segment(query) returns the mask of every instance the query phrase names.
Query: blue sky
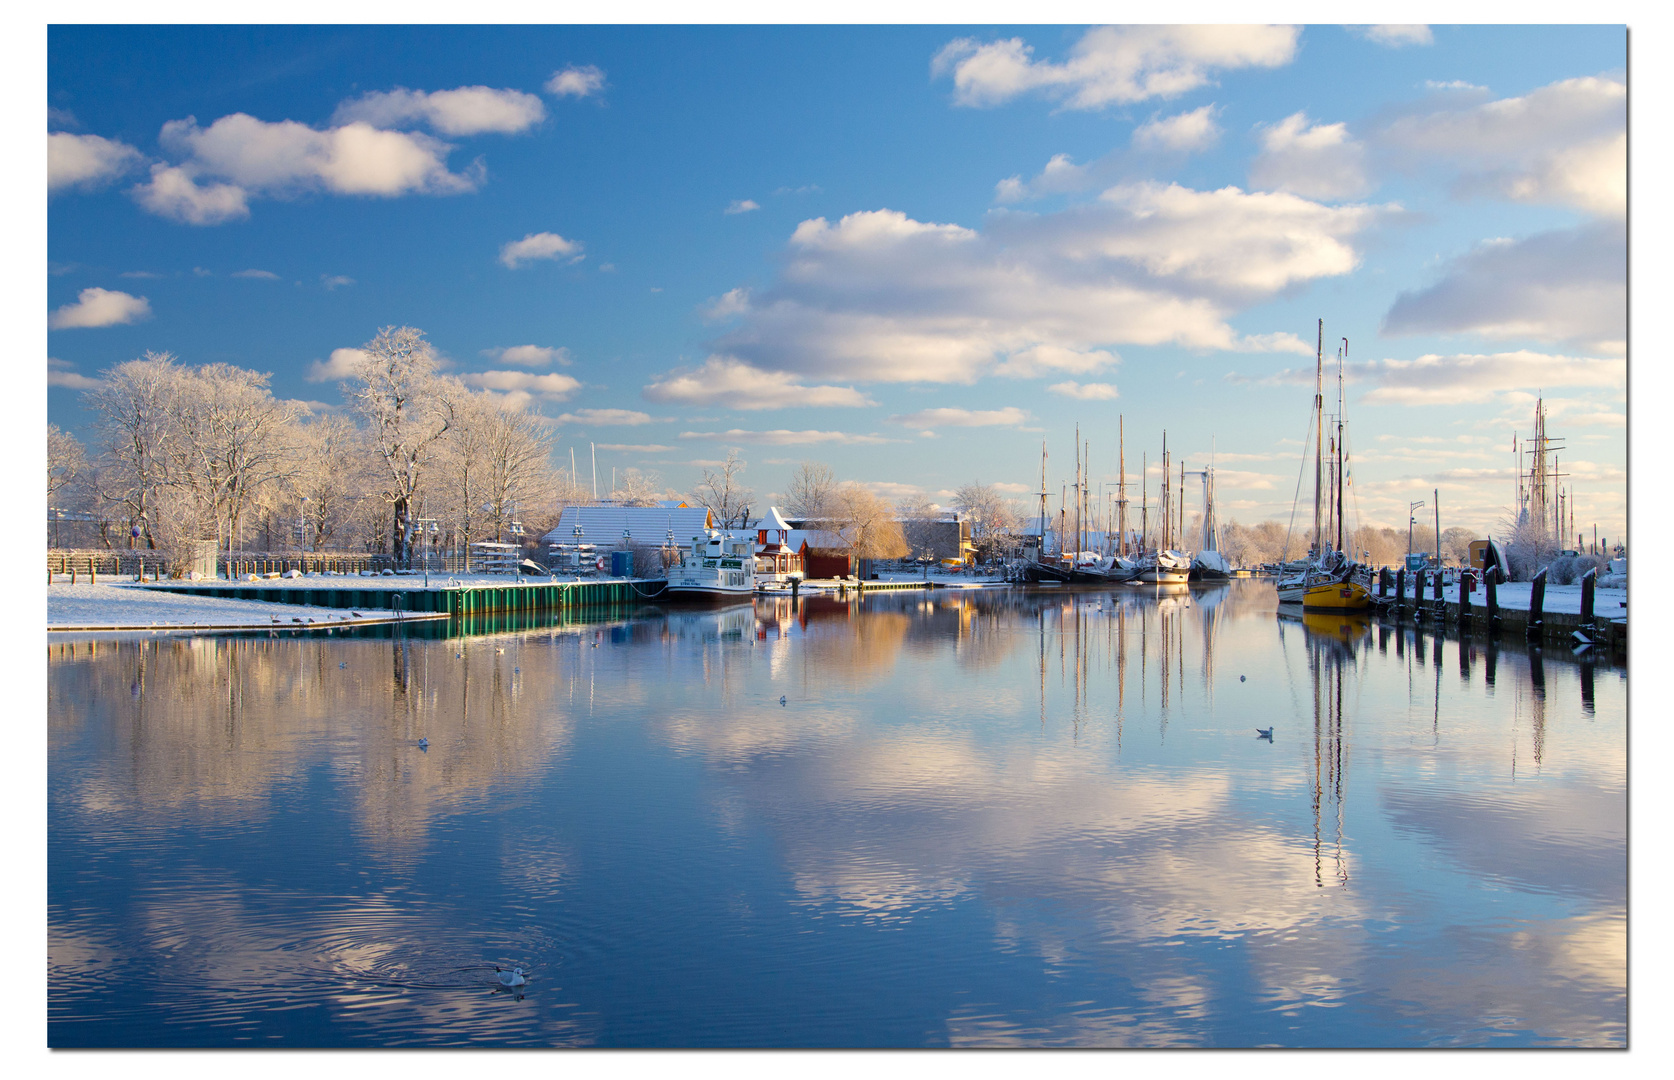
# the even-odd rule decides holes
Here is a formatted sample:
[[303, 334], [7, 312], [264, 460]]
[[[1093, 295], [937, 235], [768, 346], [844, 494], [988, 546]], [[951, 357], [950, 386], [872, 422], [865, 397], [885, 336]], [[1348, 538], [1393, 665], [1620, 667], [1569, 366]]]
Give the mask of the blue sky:
[[1072, 475], [1074, 424], [1091, 443], [1095, 476], [1115, 482], [1117, 415], [1125, 417], [1129, 480], [1162, 443], [1195, 470], [1215, 451], [1223, 518], [1288, 517], [1310, 411], [1315, 319], [1324, 318], [1328, 362], [1347, 336], [1354, 489], [1361, 521], [1404, 527], [1407, 503], [1441, 489], [1442, 524], [1492, 529], [1514, 498], [1512, 432], [1530, 430], [1534, 395], [1545, 392], [1577, 499], [1576, 524], [1620, 536], [1626, 508], [1625, 30], [1619, 26], [1426, 28], [746, 27], [307, 28], [59, 27], [49, 30], [48, 419], [86, 434], [78, 386], [147, 349], [272, 371], [275, 393], [333, 408], [344, 356], [387, 324], [422, 327], [460, 376], [556, 419], [561, 459], [599, 443], [600, 469], [642, 467], [680, 491], [736, 446], [758, 493], [779, 492], [797, 460], [815, 459], [893, 499], [919, 493], [939, 502], [973, 479], [1022, 495], [1037, 485], [1044, 437], [1053, 491]]

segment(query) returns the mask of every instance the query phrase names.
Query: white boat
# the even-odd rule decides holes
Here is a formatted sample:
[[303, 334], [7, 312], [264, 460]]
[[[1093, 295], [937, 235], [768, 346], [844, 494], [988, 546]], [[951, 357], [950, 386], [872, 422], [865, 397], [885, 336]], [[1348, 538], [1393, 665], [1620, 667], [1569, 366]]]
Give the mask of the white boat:
[[1193, 558], [1188, 554], [1174, 550], [1164, 550], [1145, 556], [1141, 561], [1138, 581], [1147, 584], [1188, 584]]
[[747, 599], [753, 596], [755, 588], [755, 541], [753, 537], [737, 537], [711, 529], [693, 538], [691, 548], [682, 553], [681, 563], [670, 569], [665, 595], [671, 598], [706, 600]]

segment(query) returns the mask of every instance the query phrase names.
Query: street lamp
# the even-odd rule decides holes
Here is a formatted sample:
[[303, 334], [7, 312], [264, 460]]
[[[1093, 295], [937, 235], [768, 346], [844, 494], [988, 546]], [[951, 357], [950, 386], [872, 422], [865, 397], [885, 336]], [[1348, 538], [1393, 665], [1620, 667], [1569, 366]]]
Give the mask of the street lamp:
[[1408, 556], [1412, 555], [1412, 532], [1416, 519], [1413, 515], [1417, 508], [1421, 508], [1426, 505], [1424, 501], [1418, 501], [1410, 504], [1409, 509], [1409, 531]]

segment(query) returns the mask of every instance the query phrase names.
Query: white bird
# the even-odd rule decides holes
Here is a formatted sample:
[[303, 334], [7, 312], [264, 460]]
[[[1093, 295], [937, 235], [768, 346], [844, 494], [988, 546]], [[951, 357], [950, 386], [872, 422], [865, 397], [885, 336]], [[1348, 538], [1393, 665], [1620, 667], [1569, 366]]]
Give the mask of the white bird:
[[510, 988], [520, 987], [526, 985], [527, 980], [520, 966], [507, 973], [496, 965], [495, 969], [497, 973], [499, 983], [503, 986]]
[[1256, 728], [1258, 738], [1272, 741], [1274, 729], [1272, 726], [1266, 729]]
[[339, 669], [346, 669], [347, 665], [346, 662], [340, 662]]
[[786, 705], [787, 699], [786, 695], [782, 695], [778, 702], [783, 706]]
[[427, 749], [429, 745], [428, 737], [422, 737], [418, 742], [418, 746], [422, 749]]

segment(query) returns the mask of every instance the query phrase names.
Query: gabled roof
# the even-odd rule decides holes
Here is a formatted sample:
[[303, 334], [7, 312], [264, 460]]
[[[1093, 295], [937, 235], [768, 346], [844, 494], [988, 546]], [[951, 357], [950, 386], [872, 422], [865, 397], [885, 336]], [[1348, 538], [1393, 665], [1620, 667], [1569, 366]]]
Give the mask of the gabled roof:
[[792, 527], [783, 517], [777, 507], [769, 507], [766, 515], [750, 520], [745, 527], [752, 531], [767, 530], [789, 531]]
[[574, 543], [578, 541], [575, 528], [581, 526], [579, 542], [613, 548], [622, 544], [625, 529], [632, 542], [651, 545], [666, 544], [671, 530], [675, 545], [688, 546], [694, 537], [713, 527], [710, 512], [705, 507], [637, 507], [608, 506], [566, 506], [556, 527], [543, 537], [545, 543]]

